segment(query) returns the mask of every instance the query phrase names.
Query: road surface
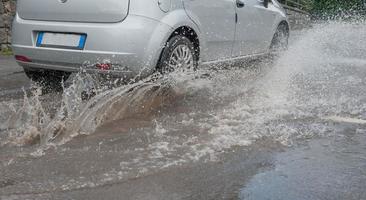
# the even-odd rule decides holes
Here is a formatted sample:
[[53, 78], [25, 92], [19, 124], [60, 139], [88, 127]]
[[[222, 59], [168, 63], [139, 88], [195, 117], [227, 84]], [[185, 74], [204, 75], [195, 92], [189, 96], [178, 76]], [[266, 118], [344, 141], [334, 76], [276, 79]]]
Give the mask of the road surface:
[[0, 57], [0, 199], [157, 199], [264, 199], [283, 200], [318, 199], [331, 200], [340, 199], [357, 200], [366, 199], [366, 29], [364, 24], [329, 23], [316, 25], [311, 29], [296, 33], [288, 50], [273, 61], [269, 59], [237, 63], [230, 69], [207, 69], [190, 74], [175, 73], [167, 77], [152, 81], [148, 79], [135, 83], [98, 91], [96, 96], [88, 100], [82, 100], [80, 96], [90, 85], [90, 77], [84, 74], [75, 75], [67, 84], [65, 91], [60, 93], [41, 94], [41, 90], [28, 80], [10, 57]]

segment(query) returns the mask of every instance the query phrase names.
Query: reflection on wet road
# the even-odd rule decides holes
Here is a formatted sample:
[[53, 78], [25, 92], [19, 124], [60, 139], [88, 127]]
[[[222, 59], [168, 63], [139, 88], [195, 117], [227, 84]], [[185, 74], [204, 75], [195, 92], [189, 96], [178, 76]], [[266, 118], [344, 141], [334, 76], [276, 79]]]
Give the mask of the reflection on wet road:
[[[163, 78], [150, 77], [140, 82], [99, 91], [96, 96], [87, 101], [82, 101], [81, 94], [87, 87], [90, 77], [84, 74], [75, 75], [63, 93], [40, 95], [40, 89], [24, 89], [30, 94], [25, 98], [18, 94], [11, 96], [1, 94], [0, 139], [0, 198], [5, 199], [313, 199], [366, 199], [366, 181], [366, 61], [364, 57], [366, 52], [365, 25], [333, 23], [313, 26], [314, 28], [297, 33], [289, 49], [273, 61], [266, 59], [237, 64], [230, 70], [203, 69], [189, 74], [175, 73]], [[3, 87], [7, 82], [0, 78], [1, 89], [10, 93], [14, 88]]]
[[312, 141], [303, 146], [275, 156], [274, 169], [260, 173], [253, 178], [246, 186], [240, 194], [240, 199], [265, 199], [280, 200], [284, 199], [301, 200], [326, 199], [348, 199], [353, 200], [366, 198], [365, 182], [366, 176], [365, 172], [366, 166], [366, 147], [365, 143], [366, 139], [365, 131], [357, 128], [344, 129], [342, 126], [337, 128], [349, 135], [338, 135], [334, 137]]

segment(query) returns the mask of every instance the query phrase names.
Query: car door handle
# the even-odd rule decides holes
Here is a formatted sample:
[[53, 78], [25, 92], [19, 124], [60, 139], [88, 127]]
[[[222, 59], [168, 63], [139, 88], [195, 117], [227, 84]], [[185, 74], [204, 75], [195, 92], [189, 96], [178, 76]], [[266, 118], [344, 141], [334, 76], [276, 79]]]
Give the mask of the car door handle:
[[246, 5], [245, 4], [243, 1], [244, 0], [236, 0], [236, 5], [238, 8], [242, 8]]
[[267, 8], [268, 8], [268, 6], [269, 0], [257, 0], [259, 3], [260, 4]]

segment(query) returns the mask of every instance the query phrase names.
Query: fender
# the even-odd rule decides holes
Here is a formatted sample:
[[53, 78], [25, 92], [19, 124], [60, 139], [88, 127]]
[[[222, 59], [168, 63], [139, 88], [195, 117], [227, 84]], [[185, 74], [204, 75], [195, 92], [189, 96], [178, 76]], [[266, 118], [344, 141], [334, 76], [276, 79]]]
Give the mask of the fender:
[[[206, 41], [203, 36], [203, 34], [200, 28], [199, 23], [196, 23], [196, 21], [193, 21], [191, 17], [189, 16], [184, 8], [176, 10], [175, 10], [169, 13], [163, 18], [162, 17], [161, 22], [166, 24], [172, 27], [173, 31], [170, 33], [168, 38], [173, 34], [174, 30], [175, 30], [181, 27], [185, 26], [190, 28], [197, 34], [200, 45], [201, 59], [205, 59], [202, 57], [205, 55], [203, 51], [205, 49], [206, 45]], [[164, 43], [165, 44], [166, 40]]]
[[[166, 24], [170, 26], [174, 30], [179, 29], [177, 28], [182, 27], [184, 26], [189, 27], [195, 31], [197, 35], [200, 42], [200, 43], [204, 42], [201, 40], [203, 39], [202, 34], [198, 25], [189, 17], [184, 9], [178, 9], [180, 10], [175, 10], [169, 13], [161, 19], [161, 22]], [[173, 32], [169, 34], [171, 35]]]
[[[160, 57], [161, 50], [162, 50], [169, 38], [174, 32], [177, 28], [184, 26], [188, 27], [194, 30], [198, 37], [200, 43], [201, 53], [207, 43], [203, 39], [199, 24], [192, 20], [188, 15], [184, 7], [182, 0], [173, 0], [163, 1], [166, 3], [170, 3], [170, 9], [163, 10], [158, 6], [158, 0], [130, 0], [130, 14], [133, 15], [143, 16], [157, 21], [172, 28], [167, 33], [162, 30], [160, 25], [156, 27], [155, 31], [151, 34], [155, 41], [151, 40], [146, 49], [151, 56], [156, 55], [156, 45], [160, 46], [159, 50], [159, 56], [153, 56], [156, 57]], [[158, 60], [149, 60], [150, 65], [156, 66]], [[146, 9], [147, 6], [150, 9]], [[159, 44], [156, 43], [159, 42]]]
[[279, 11], [277, 12], [281, 14], [276, 17], [276, 23], [274, 23], [273, 30], [272, 29], [273, 34], [276, 32], [277, 28], [280, 24], [281, 23], [285, 21], [288, 25], [290, 30], [291, 30], [290, 24], [287, 17], [286, 12], [286, 11], [281, 5], [281, 4], [276, 1], [271, 1], [273, 2], [273, 6], [272, 10], [273, 9], [277, 11]]
[[[202, 34], [199, 30], [198, 26], [190, 19], [184, 9], [178, 9], [167, 13], [163, 18], [158, 21], [160, 21], [160, 25], [156, 27], [153, 33], [148, 45], [147, 46], [146, 51], [150, 57], [144, 59], [148, 61], [148, 66], [156, 66], [159, 60], [162, 51], [170, 37], [174, 32], [177, 29], [184, 26], [189, 27], [195, 31], [197, 35], [200, 42], [200, 48], [202, 49], [203, 46], [205, 46], [205, 42], [202, 39]], [[146, 71], [146, 73], [151, 73], [151, 70], [155, 70], [150, 67], [150, 71]], [[169, 29], [166, 28], [169, 27]]]

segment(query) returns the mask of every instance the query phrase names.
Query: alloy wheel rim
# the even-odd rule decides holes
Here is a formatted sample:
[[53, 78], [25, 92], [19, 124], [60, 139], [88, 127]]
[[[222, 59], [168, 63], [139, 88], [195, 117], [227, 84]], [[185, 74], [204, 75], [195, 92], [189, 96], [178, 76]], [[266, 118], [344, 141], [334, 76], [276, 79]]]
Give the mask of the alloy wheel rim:
[[173, 71], [178, 69], [182, 70], [186, 70], [193, 69], [194, 67], [194, 58], [192, 50], [186, 45], [178, 45], [173, 51], [169, 59], [168, 64], [170, 69], [169, 70], [169, 71]]

